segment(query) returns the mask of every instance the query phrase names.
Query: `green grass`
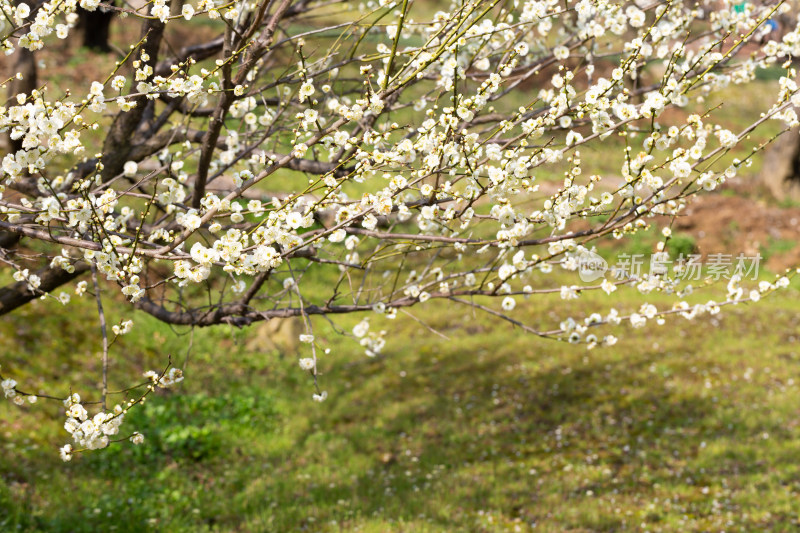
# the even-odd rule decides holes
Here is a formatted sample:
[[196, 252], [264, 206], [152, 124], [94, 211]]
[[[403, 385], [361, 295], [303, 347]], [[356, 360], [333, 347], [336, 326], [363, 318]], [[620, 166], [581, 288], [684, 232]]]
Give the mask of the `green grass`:
[[[370, 360], [353, 340], [337, 336], [326, 321], [315, 322], [316, 333], [332, 351], [320, 359], [321, 385], [331, 395], [324, 404], [313, 403], [311, 379], [297, 367], [297, 353], [260, 352], [246, 347], [255, 331], [220, 328], [194, 332], [190, 360], [186, 361], [188, 338], [137, 313], [135, 331], [112, 348], [112, 378], [159, 366], [168, 352], [188, 374], [180, 389], [159, 394], [125, 420], [124, 431], [141, 430], [148, 440], [139, 448], [126, 443], [61, 464], [55, 447], [67, 441], [59, 407], [44, 402], [20, 409], [7, 402], [0, 403], [3, 454], [0, 458], [0, 527], [10, 531], [795, 531], [798, 523], [800, 428], [796, 422], [800, 380], [798, 289], [792, 288], [782, 295], [691, 322], [671, 317], [665, 326], [636, 330], [621, 326], [610, 330], [622, 340], [612, 348], [594, 350], [525, 336], [505, 323], [432, 304], [414, 311], [415, 316], [450, 339], [442, 340], [403, 314], [394, 322], [373, 319], [374, 326], [392, 331], [384, 356]], [[3, 370], [30, 388], [54, 382], [84, 393], [99, 380], [98, 345], [91, 318], [64, 336], [68, 321], [51, 303], [38, 302], [0, 323], [0, 336], [6, 349]], [[556, 297], [534, 298], [514, 311], [532, 323], [547, 322], [551, 312], [574, 313], [611, 301], [594, 292], [566, 305]], [[620, 309], [638, 307], [641, 297], [623, 291], [613, 303]], [[93, 303], [86, 298], [73, 309], [90, 317]], [[352, 317], [335, 321], [347, 331], [355, 321]]]
[[766, 246], [760, 246], [760, 253], [766, 262], [773, 255], [785, 254], [792, 251], [797, 245], [796, 241], [788, 239], [780, 239], [770, 238]]

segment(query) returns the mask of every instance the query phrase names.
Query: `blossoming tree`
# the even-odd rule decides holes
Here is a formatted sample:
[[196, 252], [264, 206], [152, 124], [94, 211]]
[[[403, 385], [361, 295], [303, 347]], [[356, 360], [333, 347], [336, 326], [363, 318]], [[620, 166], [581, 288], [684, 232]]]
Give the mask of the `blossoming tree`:
[[[800, 55], [800, 29], [790, 28], [774, 40], [768, 20], [791, 12], [786, 1], [735, 6], [727, 0], [630, 2], [603, 0], [458, 0], [435, 14], [428, 3], [410, 0], [357, 3], [320, 0], [189, 1], [171, 6], [164, 1], [118, 5], [90, 1], [1, 2], [0, 46], [19, 68], [4, 83], [13, 94], [0, 110], [0, 131], [9, 137], [0, 175], [0, 259], [7, 283], [0, 291], [0, 315], [40, 298], [69, 307], [71, 297], [92, 293], [97, 302], [104, 361], [103, 387], [89, 413], [79, 395], [51, 395], [66, 404], [66, 428], [75, 442], [62, 448], [63, 457], [128, 438], [141, 443], [139, 433], [119, 433], [124, 414], [154, 389], [183, 379], [165, 358], [163, 370], [146, 374], [149, 382], [114, 399], [105, 386], [109, 341], [135, 327], [130, 319], [106, 329], [104, 306], [129, 306], [170, 324], [198, 327], [227, 324], [239, 327], [277, 318], [301, 317], [305, 328], [300, 366], [309, 373], [316, 400], [326, 398], [317, 383], [318, 345], [313, 328], [315, 317], [361, 312], [366, 317], [351, 331], [370, 357], [382, 351], [385, 333], [370, 328], [369, 313], [393, 318], [399, 309], [421, 304], [461, 306], [500, 317], [534, 335], [593, 346], [616, 342], [603, 325], [628, 320], [637, 327], [675, 313], [690, 318], [788, 286], [790, 273], [745, 291], [734, 273], [721, 300], [689, 304], [675, 270], [564, 284], [564, 272], [580, 272], [602, 239], [621, 239], [654, 224], [661, 233], [655, 255], [669, 252], [670, 225], [695, 194], [715, 188], [735, 175], [776, 136], [759, 134], [761, 125], [777, 122], [783, 132], [799, 123], [793, 106], [800, 105], [791, 59]], [[78, 21], [77, 8], [114, 11], [119, 27], [140, 26], [138, 37], [124, 44], [115, 68], [83, 86], [59, 87], [36, 69], [36, 55], [67, 40]], [[622, 284], [642, 293], [673, 293], [675, 305], [660, 309], [648, 303], [626, 316], [609, 307], [585, 317], [566, 317], [541, 330], [513, 312], [518, 299], [554, 292], [570, 300], [591, 289], [612, 293]], [[758, 68], [784, 68], [779, 89], [755, 122], [736, 132], [723, 126], [717, 92], [754, 81]], [[168, 38], [173, 27], [200, 28], [216, 30], [214, 38], [176, 45]], [[20, 404], [38, 398], [7, 374], [1, 382], [5, 396]], [[599, 148], [613, 173], [583, 166], [581, 153]], [[304, 289], [311, 278], [326, 280], [326, 291]]]

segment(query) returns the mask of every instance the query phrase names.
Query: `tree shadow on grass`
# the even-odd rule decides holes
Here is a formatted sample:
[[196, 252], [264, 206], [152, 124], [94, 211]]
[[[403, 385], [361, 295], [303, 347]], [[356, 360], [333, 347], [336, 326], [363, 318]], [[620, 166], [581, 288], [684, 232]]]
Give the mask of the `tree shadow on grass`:
[[[471, 521], [479, 509], [498, 512], [511, 522], [517, 519], [529, 524], [545, 519], [558, 521], [559, 509], [549, 508], [553, 498], [579, 505], [589, 490], [595, 494], [617, 493], [646, 494], [657, 481], [672, 475], [700, 445], [699, 428], [713, 426], [712, 416], [717, 408], [712, 398], [674, 393], [663, 378], [648, 371], [663, 355], [653, 351], [614, 360], [604, 359], [570, 368], [556, 363], [526, 372], [514, 369], [515, 359], [535, 360], [535, 355], [506, 350], [500, 354], [488, 345], [474, 349], [484, 357], [463, 357], [458, 350], [439, 352], [433, 370], [420, 369], [415, 377], [399, 378], [389, 386], [369, 386], [376, 373], [392, 371], [373, 361], [353, 370], [350, 391], [333, 395], [332, 408], [297, 442], [300, 450], [305, 442], [329, 435], [344, 436], [348, 444], [327, 458], [333, 470], [337, 461], [351, 465], [353, 456], [361, 458], [358, 470], [346, 472], [351, 476], [330, 476], [336, 480], [332, 489], [321, 480], [298, 500], [297, 492], [278, 490], [271, 495], [287, 507], [326, 508], [322, 513], [337, 516], [337, 503], [345, 499], [363, 515], [398, 521], [415, 521], [423, 514], [445, 529], [454, 525], [454, 514]], [[600, 514], [587, 520], [594, 527], [612, 531], [620, 526], [620, 517]], [[609, 474], [585, 476], [575, 473], [587, 464], [597, 471], [607, 470]], [[565, 526], [584, 527], [586, 522], [564, 514]]]

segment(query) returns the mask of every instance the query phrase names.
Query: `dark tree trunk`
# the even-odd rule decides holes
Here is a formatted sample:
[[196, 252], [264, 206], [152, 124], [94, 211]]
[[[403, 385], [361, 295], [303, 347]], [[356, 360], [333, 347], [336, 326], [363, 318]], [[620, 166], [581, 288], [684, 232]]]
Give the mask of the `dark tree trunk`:
[[91, 12], [84, 10], [80, 10], [81, 25], [83, 32], [83, 46], [98, 52], [107, 53], [111, 51], [109, 42], [111, 21], [114, 15], [113, 11], [104, 12], [103, 8], [99, 8]]
[[782, 201], [786, 200], [800, 203], [800, 128], [794, 128], [779, 137], [765, 153], [764, 160], [759, 176], [760, 180], [777, 200]]
[[[21, 75], [20, 78], [13, 77], [8, 85], [8, 96], [11, 105], [16, 105], [16, 96], [22, 92], [29, 97], [32, 91], [37, 88], [37, 68], [34, 52], [22, 47], [18, 47], [15, 52], [13, 71]], [[12, 140], [9, 135], [8, 139], [9, 147], [9, 151], [14, 152], [21, 150], [23, 138]]]

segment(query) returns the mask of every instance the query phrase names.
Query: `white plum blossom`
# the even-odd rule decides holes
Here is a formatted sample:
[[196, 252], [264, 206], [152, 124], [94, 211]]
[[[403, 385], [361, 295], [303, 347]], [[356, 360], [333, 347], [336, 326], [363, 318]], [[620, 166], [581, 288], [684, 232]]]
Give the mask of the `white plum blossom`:
[[369, 329], [369, 323], [367, 319], [364, 319], [356, 325], [353, 329], [353, 335], [359, 338], [364, 337], [367, 333]]
[[320, 393], [316, 393], [312, 396], [314, 401], [320, 403], [326, 400], [328, 395], [327, 391], [323, 391]]
[[132, 177], [135, 176], [138, 170], [138, 166], [136, 162], [132, 161], [127, 161], [123, 168], [123, 174], [128, 177]]
[[5, 398], [13, 398], [16, 396], [16, 392], [15, 388], [18, 383], [14, 380], [9, 378], [4, 380], [0, 382], [0, 386], [2, 389]]
[[313, 83], [313, 80], [306, 80], [301, 86], [299, 92], [300, 101], [301, 103], [314, 94], [315, 90]]

